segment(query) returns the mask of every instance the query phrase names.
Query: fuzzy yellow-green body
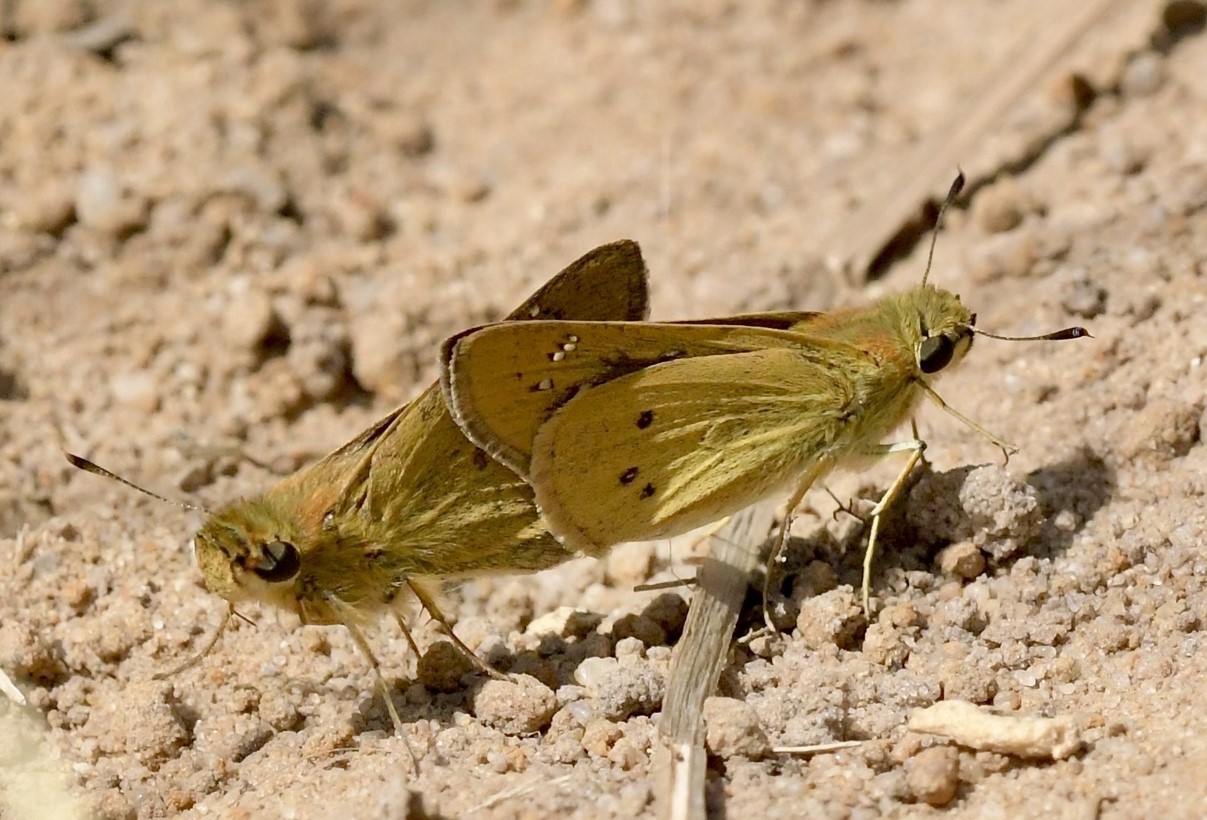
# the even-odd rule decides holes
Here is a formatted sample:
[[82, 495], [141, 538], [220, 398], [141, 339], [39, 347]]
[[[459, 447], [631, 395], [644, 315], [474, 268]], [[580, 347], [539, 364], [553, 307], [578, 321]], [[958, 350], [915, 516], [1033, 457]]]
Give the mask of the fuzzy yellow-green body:
[[[538, 523], [531, 489], [511, 471], [486, 457], [465, 439], [445, 411], [438, 389], [431, 389], [414, 403], [374, 426], [352, 446], [286, 479], [260, 498], [240, 501], [214, 514], [193, 541], [198, 562], [210, 590], [234, 602], [255, 598], [297, 612], [306, 623], [342, 622], [349, 608], [367, 616], [395, 603], [408, 584], [467, 575], [545, 569], [573, 556]], [[255, 570], [273, 562], [265, 559], [260, 547], [275, 542], [295, 545], [300, 556], [300, 570], [285, 583], [265, 581]], [[418, 426], [421, 436], [402, 425]]]

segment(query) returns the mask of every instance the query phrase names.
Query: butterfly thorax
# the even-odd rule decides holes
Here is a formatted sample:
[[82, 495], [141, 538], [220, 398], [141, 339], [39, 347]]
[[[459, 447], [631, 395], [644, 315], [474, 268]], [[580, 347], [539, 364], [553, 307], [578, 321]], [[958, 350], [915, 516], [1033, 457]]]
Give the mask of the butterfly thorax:
[[922, 286], [886, 298], [870, 307], [841, 310], [819, 316], [808, 328], [809, 333], [851, 346], [861, 354], [842, 369], [849, 379], [848, 409], [832, 450], [840, 458], [868, 451], [911, 416], [923, 394], [922, 386], [960, 362], [972, 343], [971, 328], [973, 317], [955, 294], [929, 286]]

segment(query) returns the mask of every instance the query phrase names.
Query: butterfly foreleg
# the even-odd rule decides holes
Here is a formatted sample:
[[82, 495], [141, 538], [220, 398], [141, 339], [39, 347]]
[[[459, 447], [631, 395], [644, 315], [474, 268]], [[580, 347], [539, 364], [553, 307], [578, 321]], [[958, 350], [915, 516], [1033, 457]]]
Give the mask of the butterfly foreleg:
[[912, 440], [873, 447], [866, 450], [867, 455], [880, 456], [903, 452], [909, 452], [909, 457], [893, 482], [870, 512], [871, 526], [863, 563], [861, 597], [865, 617], [871, 618], [870, 595], [871, 572], [875, 554], [875, 548], [883, 514], [900, 493], [917, 463], [923, 459], [926, 443], [916, 436]]
[[348, 631], [357, 647], [369, 662], [383, 697], [397, 737], [402, 740], [408, 751], [414, 771], [418, 772], [418, 759], [406, 736], [404, 725], [398, 713], [393, 700], [391, 688], [383, 673], [379, 662], [363, 632], [355, 620], [356, 612], [350, 605], [333, 595], [328, 594], [326, 599], [333, 612], [340, 616], [340, 621]]

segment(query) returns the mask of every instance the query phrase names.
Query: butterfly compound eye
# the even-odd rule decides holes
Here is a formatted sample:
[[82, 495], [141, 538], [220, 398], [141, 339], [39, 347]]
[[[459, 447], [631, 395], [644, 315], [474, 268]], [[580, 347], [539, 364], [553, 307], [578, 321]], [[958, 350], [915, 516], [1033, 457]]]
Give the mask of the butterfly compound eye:
[[293, 578], [300, 571], [300, 557], [296, 547], [289, 543], [278, 540], [261, 545], [262, 564], [254, 569], [254, 573], [269, 583], [279, 583]]
[[924, 339], [919, 346], [918, 359], [921, 370], [928, 375], [940, 371], [950, 363], [954, 354], [954, 343], [946, 336], [940, 335]]

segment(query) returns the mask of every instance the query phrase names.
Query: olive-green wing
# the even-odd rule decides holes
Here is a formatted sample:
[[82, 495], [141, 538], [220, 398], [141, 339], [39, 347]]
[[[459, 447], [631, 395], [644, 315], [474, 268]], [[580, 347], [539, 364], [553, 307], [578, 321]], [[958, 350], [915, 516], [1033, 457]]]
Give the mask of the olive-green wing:
[[[529, 570], [553, 565], [570, 557], [539, 524], [530, 489], [511, 471], [494, 462], [467, 440], [451, 419], [437, 385], [432, 385], [421, 397], [387, 415], [321, 461], [284, 479], [270, 493], [316, 499], [319, 518], [330, 509], [357, 510], [370, 522], [374, 544], [398, 557], [399, 570], [412, 574], [459, 575], [480, 571]], [[512, 321], [552, 316], [586, 319], [640, 320], [649, 313], [648, 275], [638, 244], [624, 239], [595, 249], [563, 269], [510, 315]]]
[[798, 345], [802, 336], [752, 325], [708, 325], [689, 323], [597, 322], [525, 322], [490, 325], [453, 337], [444, 344], [442, 383], [453, 417], [468, 437], [492, 456], [526, 478], [536, 433], [555, 411], [584, 389], [668, 361]]
[[800, 337], [798, 346], [666, 362], [585, 390], [557, 410], [536, 436], [529, 480], [547, 524], [570, 548], [591, 553], [617, 543], [671, 536], [717, 520], [796, 482], [805, 472], [827, 467], [851, 445], [847, 421], [859, 412], [853, 371], [870, 365], [864, 355], [848, 346]]
[[631, 240], [620, 240], [594, 248], [561, 271], [508, 316], [507, 320], [525, 320], [542, 319], [559, 320], [640, 321], [649, 316], [648, 272], [638, 244]]

